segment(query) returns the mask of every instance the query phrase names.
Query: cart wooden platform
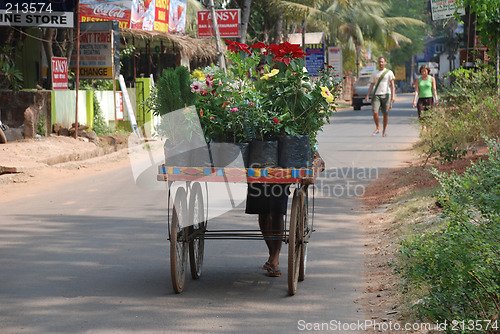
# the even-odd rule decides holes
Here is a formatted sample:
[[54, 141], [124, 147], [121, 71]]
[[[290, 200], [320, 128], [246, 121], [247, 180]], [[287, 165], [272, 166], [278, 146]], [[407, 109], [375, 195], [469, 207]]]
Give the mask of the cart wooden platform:
[[[273, 236], [273, 238], [281, 238], [288, 246], [288, 291], [291, 296], [296, 293], [298, 281], [304, 281], [306, 274], [307, 248], [313, 228], [314, 206], [314, 190], [312, 196], [312, 210], [310, 219], [308, 188], [314, 181], [323, 168], [319, 159], [315, 159], [312, 168], [293, 169], [271, 168], [267, 169], [253, 168], [186, 167], [175, 167], [162, 165], [158, 167], [158, 181], [168, 182], [169, 226], [171, 279], [175, 293], [181, 293], [184, 288], [187, 269], [188, 256], [190, 265], [191, 277], [197, 280], [201, 275], [204, 253], [204, 244], [206, 239], [252, 239], [265, 240], [260, 230], [210, 230], [207, 225], [202, 190], [202, 184], [206, 182], [251, 183], [270, 183], [295, 184], [289, 219], [285, 219], [285, 228], [282, 235]], [[186, 188], [179, 187], [176, 192], [171, 211], [170, 206], [171, 198], [170, 187], [174, 181], [186, 181]]]

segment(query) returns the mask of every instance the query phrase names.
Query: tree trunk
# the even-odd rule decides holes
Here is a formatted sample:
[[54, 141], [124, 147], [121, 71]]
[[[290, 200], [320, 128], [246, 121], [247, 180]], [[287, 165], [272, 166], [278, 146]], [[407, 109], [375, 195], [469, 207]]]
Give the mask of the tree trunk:
[[73, 37], [74, 35], [73, 28], [70, 29], [69, 28], [67, 32], [68, 36], [68, 42], [67, 51], [65, 57], [68, 58], [68, 63], [69, 65], [74, 46]]
[[356, 46], [356, 73], [356, 77], [359, 77], [359, 71], [360, 73], [359, 66], [359, 55], [361, 51], [361, 49], [360, 48]]
[[222, 45], [220, 39], [220, 34], [219, 32], [217, 20], [216, 13], [213, 0], [209, 0], [209, 5], [212, 17], [212, 24], [214, 32], [217, 51], [219, 58], [219, 66], [224, 72], [226, 71], [225, 60], [224, 55], [222, 51]]
[[52, 87], [51, 62], [51, 58], [54, 56], [52, 48], [52, 42], [54, 30], [53, 28], [45, 28], [44, 32], [43, 33], [43, 42], [42, 42], [47, 60], [48, 68], [47, 75], [48, 85], [44, 88], [51, 89]]
[[247, 34], [249, 20], [251, 3], [252, 0], [243, 0], [242, 11], [240, 35], [239, 39], [240, 43], [245, 43]]
[[302, 41], [302, 48], [304, 53], [306, 52], [305, 39], [305, 32], [306, 34], [305, 29], [306, 27], [305, 20], [302, 20], [302, 37], [301, 35]]
[[500, 60], [499, 45], [499, 37], [497, 33], [496, 38], [496, 79], [497, 95], [500, 95], [500, 86], [499, 79], [500, 81], [499, 74], [499, 69], [500, 63], [499, 65]]
[[275, 30], [274, 41], [276, 44], [280, 44], [281, 42], [283, 26], [283, 16], [284, 15], [280, 14], [275, 24]]

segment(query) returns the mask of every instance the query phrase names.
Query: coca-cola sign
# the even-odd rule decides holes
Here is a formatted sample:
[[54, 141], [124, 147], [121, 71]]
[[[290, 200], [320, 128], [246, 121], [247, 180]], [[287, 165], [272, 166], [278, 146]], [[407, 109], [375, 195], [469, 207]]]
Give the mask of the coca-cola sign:
[[131, 8], [132, 4], [132, 0], [80, 0], [80, 21], [83, 22], [110, 21], [119, 21], [119, 26], [122, 28], [130, 28]]
[[93, 12], [96, 16], [103, 15], [101, 16], [106, 16], [112, 18], [123, 19], [125, 16], [125, 10], [122, 8], [109, 4], [99, 4], [94, 8]]

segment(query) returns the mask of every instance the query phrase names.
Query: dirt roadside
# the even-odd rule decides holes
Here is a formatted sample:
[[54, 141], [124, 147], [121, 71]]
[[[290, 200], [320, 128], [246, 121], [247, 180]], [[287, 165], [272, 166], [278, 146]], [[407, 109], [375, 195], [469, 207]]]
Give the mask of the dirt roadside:
[[70, 179], [78, 179], [110, 171], [128, 164], [128, 153], [125, 137], [105, 138], [101, 139], [98, 144], [69, 137], [57, 136], [47, 136], [40, 139], [34, 139], [10, 142], [0, 145], [0, 202], [5, 202], [36, 195], [48, 188], [66, 183]]

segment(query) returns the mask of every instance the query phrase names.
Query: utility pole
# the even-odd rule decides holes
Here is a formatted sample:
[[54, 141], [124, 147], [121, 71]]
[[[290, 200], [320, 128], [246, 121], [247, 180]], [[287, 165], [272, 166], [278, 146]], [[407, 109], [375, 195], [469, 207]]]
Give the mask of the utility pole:
[[222, 49], [222, 45], [220, 39], [220, 34], [219, 32], [217, 20], [216, 13], [213, 0], [209, 0], [209, 4], [210, 10], [212, 17], [212, 24], [214, 32], [215, 39], [217, 51], [219, 58], [219, 65], [221, 69], [225, 72], [226, 72], [225, 60], [224, 55]]
[[76, 40], [77, 44], [76, 49], [76, 75], [75, 90], [76, 94], [75, 119], [75, 140], [78, 136], [78, 104], [79, 86], [80, 58], [80, 29], [79, 6], [79, 0], [75, 0], [76, 12]]

